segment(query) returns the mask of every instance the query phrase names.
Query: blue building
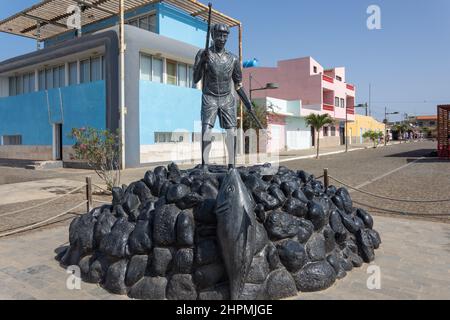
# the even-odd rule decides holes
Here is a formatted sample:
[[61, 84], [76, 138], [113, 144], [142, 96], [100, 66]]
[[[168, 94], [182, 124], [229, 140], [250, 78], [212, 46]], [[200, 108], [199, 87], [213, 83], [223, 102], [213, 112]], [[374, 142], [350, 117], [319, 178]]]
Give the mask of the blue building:
[[[86, 1], [67, 0], [63, 6], [59, 0], [47, 0], [0, 22], [0, 31], [35, 39], [44, 46], [40, 50], [0, 62], [0, 158], [62, 161], [71, 163], [71, 147], [74, 142], [69, 136], [72, 128], [93, 127], [114, 131], [121, 127], [119, 36], [119, 0]], [[125, 73], [124, 138], [125, 162], [127, 167], [134, 167], [153, 162], [191, 159], [194, 154], [199, 156], [201, 91], [192, 83], [192, 67], [197, 50], [205, 46], [207, 7], [194, 0], [125, 0]], [[68, 23], [74, 16], [74, 9], [68, 9], [69, 2], [81, 11], [81, 30], [67, 28]], [[231, 27], [241, 27], [239, 22], [216, 11], [213, 15], [213, 22], [225, 22]], [[219, 155], [223, 153], [223, 145], [217, 144], [212, 154]]]

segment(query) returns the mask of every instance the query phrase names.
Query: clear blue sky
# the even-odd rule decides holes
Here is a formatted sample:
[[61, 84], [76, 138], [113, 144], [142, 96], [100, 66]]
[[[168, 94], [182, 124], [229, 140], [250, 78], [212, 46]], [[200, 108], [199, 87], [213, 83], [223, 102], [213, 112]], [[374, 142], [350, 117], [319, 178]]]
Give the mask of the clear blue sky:
[[[291, 0], [279, 1], [257, 0], [213, 0], [214, 7], [223, 12], [243, 22], [244, 30], [244, 59], [257, 58], [262, 66], [274, 66], [278, 60], [306, 56], [312, 56], [326, 67], [341, 66], [347, 67], [347, 81], [357, 85], [357, 104], [368, 101], [369, 83], [372, 83], [372, 114], [379, 119], [383, 118], [385, 105], [392, 111], [412, 114], [436, 114], [436, 104], [450, 102], [450, 1], [446, 0], [412, 1], [408, 0], [351, 0], [342, 1], [322, 0]], [[35, 41], [5, 34], [0, 34], [0, 60], [35, 50]], [[382, 30], [369, 31], [366, 26], [367, 7], [372, 4], [381, 6]], [[0, 20], [39, 1], [35, 0], [14, 0], [3, 4], [0, 10]], [[230, 50], [237, 52], [237, 32], [233, 32], [229, 46]]]

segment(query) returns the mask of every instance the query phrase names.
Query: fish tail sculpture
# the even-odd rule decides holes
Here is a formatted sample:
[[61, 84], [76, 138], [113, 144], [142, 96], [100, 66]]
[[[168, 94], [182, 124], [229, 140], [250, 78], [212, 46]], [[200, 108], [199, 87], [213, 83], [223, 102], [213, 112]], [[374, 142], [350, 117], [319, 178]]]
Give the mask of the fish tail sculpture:
[[244, 287], [245, 281], [249, 271], [255, 251], [256, 231], [256, 219], [254, 211], [255, 204], [250, 193], [249, 193], [242, 180], [239, 173], [236, 169], [231, 169], [222, 182], [217, 199], [215, 212], [217, 217], [217, 229], [218, 241], [222, 251], [222, 255], [230, 284], [230, 295], [232, 300], [239, 300]]

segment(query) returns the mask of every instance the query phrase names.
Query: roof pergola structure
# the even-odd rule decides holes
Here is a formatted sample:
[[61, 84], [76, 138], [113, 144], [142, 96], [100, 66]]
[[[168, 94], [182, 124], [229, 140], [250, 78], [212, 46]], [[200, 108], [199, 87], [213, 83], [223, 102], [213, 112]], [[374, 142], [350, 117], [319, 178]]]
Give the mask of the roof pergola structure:
[[[0, 22], [0, 31], [43, 41], [66, 32], [71, 29], [67, 26], [67, 22], [74, 12], [68, 12], [68, 8], [72, 6], [79, 6], [82, 8], [81, 19], [81, 25], [85, 26], [120, 14], [120, 0], [44, 0], [39, 3], [16, 14]], [[208, 6], [195, 0], [124, 0], [124, 9], [125, 13], [146, 5], [160, 2], [164, 2], [172, 5], [186, 12], [192, 16], [207, 20], [208, 16]], [[224, 23], [231, 27], [241, 26], [240, 22], [213, 9], [212, 12], [212, 23]], [[40, 31], [38, 35], [39, 26], [40, 24]]]
[[[41, 2], [10, 17], [0, 21], [0, 32], [31, 38], [37, 40], [38, 48], [40, 42], [65, 33], [74, 29], [68, 26], [68, 20], [72, 18], [75, 12], [69, 10], [70, 7], [77, 6], [81, 9], [81, 27], [107, 19], [117, 15], [120, 21], [119, 28], [121, 69], [120, 74], [121, 99], [120, 103], [122, 146], [122, 168], [125, 168], [125, 117], [126, 113], [125, 100], [125, 90], [124, 75], [125, 71], [124, 60], [125, 43], [124, 24], [124, 13], [137, 9], [146, 5], [163, 2], [171, 5], [193, 16], [207, 21], [209, 9], [208, 6], [196, 0], [42, 0]], [[211, 23], [223, 23], [227, 25], [231, 28], [238, 27], [239, 55], [241, 67], [242, 65], [242, 26], [241, 22], [226, 15], [212, 8]], [[240, 120], [242, 129], [243, 120], [242, 104], [241, 107]], [[241, 143], [241, 152], [243, 148]]]

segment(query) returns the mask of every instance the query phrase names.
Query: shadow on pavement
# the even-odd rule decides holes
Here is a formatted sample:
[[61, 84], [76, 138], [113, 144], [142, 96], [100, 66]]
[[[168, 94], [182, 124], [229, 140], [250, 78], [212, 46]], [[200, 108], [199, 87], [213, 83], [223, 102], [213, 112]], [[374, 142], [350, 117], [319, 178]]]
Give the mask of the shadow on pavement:
[[385, 157], [397, 157], [410, 158], [414, 157], [418, 158], [422, 157], [427, 156], [432, 152], [436, 150], [437, 149], [416, 149], [418, 150], [413, 150], [404, 152], [386, 155]]

